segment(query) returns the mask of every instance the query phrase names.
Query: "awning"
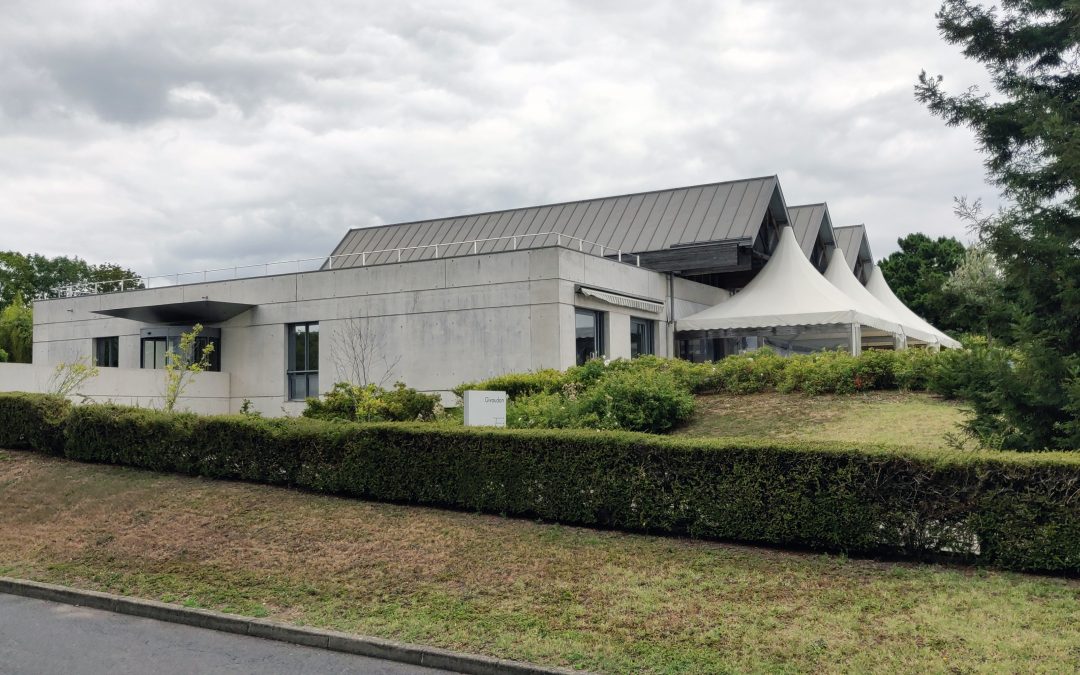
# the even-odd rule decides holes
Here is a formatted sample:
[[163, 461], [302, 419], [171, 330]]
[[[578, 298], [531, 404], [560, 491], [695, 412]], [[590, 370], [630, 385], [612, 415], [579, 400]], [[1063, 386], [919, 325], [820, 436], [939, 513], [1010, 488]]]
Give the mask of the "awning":
[[171, 324], [184, 325], [191, 325], [195, 323], [218, 323], [226, 321], [256, 306], [251, 304], [219, 301], [201, 300], [185, 302], [165, 303], [152, 305], [96, 310], [95, 313], [152, 324], [165, 325]]
[[579, 286], [577, 289], [579, 293], [613, 305], [625, 307], [653, 313], [658, 313], [663, 311], [664, 307], [664, 303], [660, 301], [655, 301], [637, 298], [583, 286]]

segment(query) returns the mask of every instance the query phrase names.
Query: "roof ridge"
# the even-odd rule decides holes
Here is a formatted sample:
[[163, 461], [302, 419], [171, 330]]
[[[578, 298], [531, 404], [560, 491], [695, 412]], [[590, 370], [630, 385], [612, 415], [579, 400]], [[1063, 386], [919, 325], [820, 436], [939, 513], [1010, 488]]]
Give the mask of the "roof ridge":
[[684, 190], [738, 183], [746, 183], [770, 179], [778, 181], [778, 175], [768, 175], [674, 187], [571, 200], [504, 209], [499, 209], [406, 221], [368, 226], [352, 227], [346, 233], [346, 238], [349, 233], [361, 230], [372, 230], [376, 229], [442, 221], [446, 221], [490, 215], [498, 213], [508, 213], [527, 210], [586, 203], [610, 199], [616, 199]]

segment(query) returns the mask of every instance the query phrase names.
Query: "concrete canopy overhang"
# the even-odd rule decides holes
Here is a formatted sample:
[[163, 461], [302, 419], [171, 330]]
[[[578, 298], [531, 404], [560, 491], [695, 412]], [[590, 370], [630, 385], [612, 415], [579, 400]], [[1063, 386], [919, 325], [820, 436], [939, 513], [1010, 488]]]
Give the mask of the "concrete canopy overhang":
[[195, 323], [211, 324], [224, 322], [254, 307], [252, 304], [205, 300], [156, 304], [152, 305], [96, 310], [95, 313], [152, 324], [165, 325], [191, 325]]

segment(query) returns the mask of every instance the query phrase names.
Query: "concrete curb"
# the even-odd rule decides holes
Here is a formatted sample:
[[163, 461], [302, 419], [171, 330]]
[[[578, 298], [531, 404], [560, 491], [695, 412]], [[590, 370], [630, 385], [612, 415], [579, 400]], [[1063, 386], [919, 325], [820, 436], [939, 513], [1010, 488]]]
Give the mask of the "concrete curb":
[[549, 667], [398, 642], [372, 637], [359, 636], [333, 631], [290, 625], [257, 618], [250, 618], [208, 610], [181, 607], [171, 604], [0, 576], [0, 593], [80, 606], [146, 618], [348, 653], [392, 661], [474, 675], [580, 675], [581, 671]]

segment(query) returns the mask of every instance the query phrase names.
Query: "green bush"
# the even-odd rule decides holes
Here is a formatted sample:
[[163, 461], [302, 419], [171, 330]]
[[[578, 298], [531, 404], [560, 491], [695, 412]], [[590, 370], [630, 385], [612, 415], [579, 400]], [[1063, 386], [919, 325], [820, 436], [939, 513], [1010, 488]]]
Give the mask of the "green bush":
[[896, 354], [894, 365], [894, 377], [898, 388], [909, 391], [926, 391], [941, 354], [927, 349], [907, 349]]
[[581, 423], [577, 401], [558, 393], [539, 392], [509, 400], [507, 407], [507, 426], [511, 428], [528, 429], [545, 428], [550, 429], [578, 427]]
[[401, 382], [395, 383], [394, 388], [387, 390], [372, 384], [361, 386], [340, 382], [334, 384], [331, 390], [319, 398], [308, 398], [302, 416], [313, 419], [361, 422], [394, 421], [430, 421], [434, 419], [440, 403], [439, 395], [433, 394], [424, 394], [407, 387]]
[[0, 448], [34, 450], [48, 454], [59, 455], [63, 453], [63, 427], [71, 408], [71, 404], [66, 398], [54, 395], [13, 392], [0, 394]]
[[582, 426], [588, 428], [663, 433], [688, 419], [694, 411], [694, 398], [685, 385], [681, 385], [671, 372], [655, 371], [643, 376], [629, 369], [616, 370], [607, 373], [581, 395], [576, 405]]
[[514, 373], [498, 376], [482, 381], [462, 384], [452, 390], [458, 397], [462, 397], [465, 390], [505, 391], [510, 400], [539, 393], [553, 393], [559, 391], [565, 382], [565, 375], [561, 371], [553, 369], [545, 369], [526, 373]]
[[[252, 480], [370, 499], [440, 506], [536, 518], [562, 523], [849, 552], [917, 557], [947, 554], [1009, 569], [1080, 573], [1080, 455], [1073, 453], [932, 453], [834, 445], [732, 440], [675, 439], [622, 432], [550, 430], [477, 430], [418, 424], [343, 424], [304, 419], [271, 420], [241, 416], [205, 417], [102, 405], [74, 407], [65, 426], [65, 454], [72, 458], [215, 477]], [[11, 428], [23, 410], [11, 405], [0, 407], [0, 428]]]
[[756, 393], [771, 390], [777, 387], [784, 369], [788, 364], [789, 357], [783, 357], [766, 347], [755, 351], [727, 357], [713, 364], [715, 368], [714, 374], [708, 389], [720, 392], [739, 394]]

